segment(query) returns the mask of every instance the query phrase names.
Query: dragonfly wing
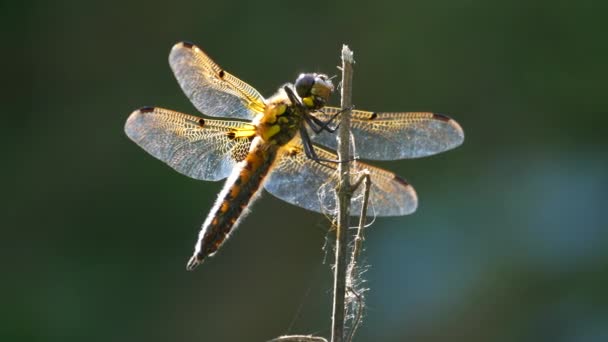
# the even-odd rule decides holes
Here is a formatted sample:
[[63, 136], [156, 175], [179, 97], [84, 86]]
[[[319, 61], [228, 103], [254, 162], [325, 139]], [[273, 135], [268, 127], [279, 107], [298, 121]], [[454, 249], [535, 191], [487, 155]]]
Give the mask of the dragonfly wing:
[[222, 120], [211, 120], [156, 107], [145, 107], [133, 112], [129, 117], [125, 125], [125, 131], [128, 137], [153, 156], [163, 161], [180, 173], [196, 179], [207, 180], [219, 180], [225, 178], [229, 175], [236, 163], [244, 159], [248, 152], [251, 141], [247, 136], [254, 133], [252, 125], [243, 122]]
[[[285, 201], [309, 210], [324, 213], [333, 213], [337, 209], [335, 195], [335, 189], [338, 179], [336, 164], [332, 163], [320, 163], [312, 160], [306, 156], [301, 143], [297, 142], [287, 146], [282, 149], [265, 185], [266, 190], [275, 196]], [[350, 182], [354, 183], [360, 176], [363, 170], [369, 170], [371, 179], [371, 184], [367, 215], [374, 216], [397, 216], [410, 214], [416, 210], [417, 204], [417, 196], [412, 186], [391, 172], [360, 162], [353, 162], [351, 166], [352, 175]], [[352, 215], [358, 215], [361, 211], [363, 192], [362, 186], [355, 191], [350, 209]], [[315, 150], [319, 158], [333, 160], [337, 159], [336, 154], [315, 145]]]
[[[444, 115], [426, 112], [381, 113], [353, 110], [351, 122], [355, 145], [355, 154], [361, 158], [375, 160], [389, 160], [424, 157], [442, 152], [459, 146], [464, 141], [464, 132], [456, 121]], [[316, 142], [333, 149], [337, 147], [335, 134], [324, 131], [312, 138]], [[326, 107], [321, 111], [315, 112], [314, 115], [325, 122], [342, 109], [331, 107]]]
[[184, 92], [198, 110], [205, 115], [221, 117], [246, 119], [250, 120], [264, 111], [265, 104], [264, 98], [251, 86], [224, 70], [218, 65], [199, 48], [191, 43], [179, 42], [172, 48], [169, 58], [170, 65], [179, 84]]

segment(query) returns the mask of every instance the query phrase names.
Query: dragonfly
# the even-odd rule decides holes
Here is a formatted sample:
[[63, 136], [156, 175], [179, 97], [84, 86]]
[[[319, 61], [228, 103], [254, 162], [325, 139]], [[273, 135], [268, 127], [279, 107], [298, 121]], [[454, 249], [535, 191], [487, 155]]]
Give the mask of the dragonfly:
[[[195, 179], [210, 181], [227, 179], [199, 232], [192, 256], [185, 267], [191, 271], [207, 258], [214, 255], [241, 221], [263, 188], [281, 200], [312, 211], [326, 213], [337, 206], [335, 196], [329, 195], [323, 189], [333, 188], [338, 184], [335, 128], [334, 119], [343, 113], [342, 109], [326, 105], [334, 89], [331, 79], [326, 74], [308, 73], [299, 75], [295, 82], [282, 85], [274, 95], [265, 98], [254, 88], [219, 66], [200, 48], [190, 42], [180, 42], [172, 47], [169, 57], [169, 64], [182, 90], [202, 116], [191, 115], [163, 108], [146, 106], [132, 112], [126, 121], [125, 130], [128, 137], [151, 155], [167, 164], [179, 173]], [[366, 215], [383, 216], [399, 216], [414, 213], [419, 202], [415, 190], [407, 181], [391, 172], [358, 160], [393, 160], [428, 156], [457, 147], [464, 141], [464, 132], [457, 122], [446, 115], [428, 112], [376, 112], [352, 109], [351, 114], [352, 143], [358, 156], [351, 167], [353, 179], [364, 170], [369, 173], [371, 182]], [[350, 207], [352, 213], [362, 212], [361, 189], [356, 189]]]

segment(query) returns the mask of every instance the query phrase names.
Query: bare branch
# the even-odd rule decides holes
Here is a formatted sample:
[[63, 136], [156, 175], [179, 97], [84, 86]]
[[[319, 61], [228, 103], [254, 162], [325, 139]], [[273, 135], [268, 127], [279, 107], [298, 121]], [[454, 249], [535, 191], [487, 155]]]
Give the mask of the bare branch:
[[332, 331], [331, 342], [344, 342], [345, 318], [345, 299], [347, 283], [347, 239], [349, 224], [349, 211], [352, 194], [350, 182], [350, 117], [352, 105], [352, 94], [353, 52], [345, 45], [343, 45], [342, 52], [342, 70], [341, 105], [343, 112], [341, 116], [338, 139], [338, 154], [340, 162], [338, 168], [340, 180], [337, 191], [338, 192], [339, 210], [338, 225], [336, 231], [336, 237], [334, 275], [334, 280], [332, 326]]

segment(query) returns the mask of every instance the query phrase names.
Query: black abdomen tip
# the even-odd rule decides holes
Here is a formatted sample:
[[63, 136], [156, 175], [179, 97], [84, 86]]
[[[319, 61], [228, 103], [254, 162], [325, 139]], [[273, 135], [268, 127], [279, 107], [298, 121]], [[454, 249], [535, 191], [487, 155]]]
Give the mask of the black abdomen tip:
[[196, 254], [192, 256], [188, 262], [186, 268], [189, 272], [190, 271], [194, 270], [197, 266], [201, 264], [203, 260], [201, 257], [199, 260], [199, 258]]

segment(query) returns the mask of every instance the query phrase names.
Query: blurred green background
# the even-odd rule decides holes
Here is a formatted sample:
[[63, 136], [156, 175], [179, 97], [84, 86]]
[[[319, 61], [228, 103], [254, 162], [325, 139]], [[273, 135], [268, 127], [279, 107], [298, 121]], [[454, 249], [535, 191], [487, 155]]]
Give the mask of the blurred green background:
[[266, 194], [217, 256], [192, 273], [184, 271], [198, 231], [222, 184], [196, 181], [179, 174], [141, 150], [124, 135], [123, 124], [131, 111], [144, 105], [155, 105], [196, 114], [171, 73], [167, 60], [170, 47], [179, 40], [192, 40], [228, 70], [256, 87], [265, 96], [306, 70], [337, 74], [341, 44], [348, 43], [355, 52], [354, 102], [358, 108], [388, 111], [434, 111], [450, 114], [466, 129], [465, 145], [453, 151], [425, 159], [377, 163], [400, 174], [414, 184], [420, 197], [419, 211], [408, 217], [378, 219], [368, 234], [366, 258], [371, 267], [365, 276], [369, 290], [365, 321], [355, 341], [608, 341], [608, 132], [608, 65], [608, 1], [351, 1], [331, 2], [241, 1], [35, 1], [0, 4], [2, 52], [3, 188], [2, 263], [0, 341], [264, 341], [286, 333], [313, 333], [329, 337], [331, 273], [323, 251], [328, 223], [324, 217], [287, 204]]

